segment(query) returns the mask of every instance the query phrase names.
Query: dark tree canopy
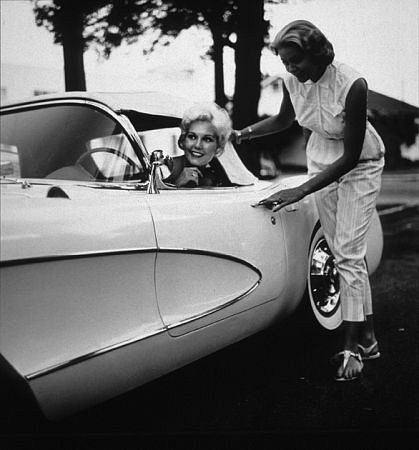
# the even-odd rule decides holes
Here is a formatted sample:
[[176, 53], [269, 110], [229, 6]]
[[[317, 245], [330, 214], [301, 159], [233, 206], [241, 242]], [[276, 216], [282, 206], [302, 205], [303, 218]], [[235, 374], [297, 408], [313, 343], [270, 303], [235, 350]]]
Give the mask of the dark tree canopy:
[[73, 24], [72, 21], [78, 19], [82, 28], [83, 39], [86, 46], [95, 37], [86, 33], [87, 29], [93, 25], [97, 24], [100, 19], [99, 11], [106, 6], [112, 3], [112, 0], [43, 0], [33, 0], [36, 23], [40, 26], [45, 26], [50, 32], [54, 33], [54, 39], [56, 43], [63, 44], [65, 38], [64, 35], [67, 28]]
[[[172, 40], [183, 30], [196, 26], [209, 30], [213, 39], [213, 44], [207, 55], [214, 61], [215, 101], [223, 107], [228, 101], [224, 90], [223, 51], [226, 46], [234, 49], [236, 69], [232, 116], [235, 127], [241, 127], [257, 120], [257, 110], [260, 94], [260, 63], [261, 53], [267, 37], [268, 23], [264, 18], [264, 7], [266, 3], [281, 3], [287, 0], [93, 0], [33, 0], [37, 25], [45, 27], [54, 34], [55, 42], [63, 44], [66, 90], [86, 90], [83, 56], [84, 51], [93, 44], [104, 57], [109, 57], [113, 49], [123, 42], [131, 43], [149, 31], [153, 31], [156, 37], [147, 50], [152, 51], [157, 43], [166, 44]], [[257, 172], [255, 154], [245, 163]], [[243, 145], [243, 153], [251, 154], [246, 149]]]
[[95, 30], [101, 23], [104, 8], [112, 2], [108, 0], [55, 0], [51, 1], [41, 0], [32, 0], [34, 4], [35, 19], [38, 26], [45, 26], [48, 30], [54, 34], [54, 41], [63, 45], [65, 80], [66, 90], [86, 90], [83, 55], [90, 43], [96, 40], [96, 36], [94, 32], [89, 32], [89, 30]]
[[[234, 127], [241, 127], [257, 120], [257, 112], [260, 95], [260, 84], [261, 80], [260, 65], [261, 52], [266, 41], [269, 23], [264, 19], [264, 6], [269, 0], [166, 0], [124, 0], [124, 9], [112, 10], [108, 17], [109, 28], [117, 35], [132, 38], [139, 35], [135, 27], [127, 28], [124, 21], [138, 18], [143, 25], [143, 29], [151, 29], [157, 31], [157, 37], [150, 49], [157, 43], [167, 43], [182, 31], [194, 25], [210, 30], [214, 43], [209, 54], [214, 62], [215, 102], [224, 107], [227, 101], [224, 88], [223, 51], [226, 46], [234, 48], [236, 71], [232, 115]], [[241, 149], [241, 155], [246, 163], [254, 172], [258, 172], [258, 155], [245, 143]], [[107, 43], [113, 43], [111, 39], [107, 38]]]

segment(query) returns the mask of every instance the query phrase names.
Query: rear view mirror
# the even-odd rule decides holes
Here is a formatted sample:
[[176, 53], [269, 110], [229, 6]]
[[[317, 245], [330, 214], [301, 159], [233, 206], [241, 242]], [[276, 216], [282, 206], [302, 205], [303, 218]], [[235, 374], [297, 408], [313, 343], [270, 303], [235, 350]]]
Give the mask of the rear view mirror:
[[163, 179], [167, 178], [170, 174], [173, 168], [173, 161], [171, 157], [164, 154], [163, 150], [154, 150], [151, 155], [150, 160], [151, 166], [151, 170], [148, 189], [147, 188], [147, 193], [152, 194], [159, 194], [161, 188], [167, 188], [167, 185], [163, 183]]

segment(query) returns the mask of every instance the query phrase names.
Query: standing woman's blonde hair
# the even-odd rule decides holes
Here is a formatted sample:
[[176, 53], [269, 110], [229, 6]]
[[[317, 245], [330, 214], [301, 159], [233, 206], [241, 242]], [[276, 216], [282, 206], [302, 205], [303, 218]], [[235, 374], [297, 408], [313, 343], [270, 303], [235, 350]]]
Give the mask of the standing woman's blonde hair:
[[332, 63], [335, 57], [334, 50], [332, 45], [325, 36], [315, 25], [308, 21], [304, 20], [296, 20], [283, 27], [276, 35], [270, 47], [277, 55], [279, 49], [284, 46], [291, 44], [298, 46], [304, 53], [309, 54], [312, 58], [313, 62], [326, 66]]

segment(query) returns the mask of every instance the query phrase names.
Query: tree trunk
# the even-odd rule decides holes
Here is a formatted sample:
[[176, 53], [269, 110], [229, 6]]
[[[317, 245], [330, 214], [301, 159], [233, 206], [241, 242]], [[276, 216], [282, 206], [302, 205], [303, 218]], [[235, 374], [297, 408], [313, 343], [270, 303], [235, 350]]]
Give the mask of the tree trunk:
[[64, 59], [65, 85], [66, 91], [86, 91], [85, 73], [83, 56], [84, 52], [83, 27], [83, 15], [75, 9], [68, 11], [67, 19], [64, 27], [63, 28], [63, 40], [62, 40]]
[[225, 93], [224, 78], [223, 50], [223, 40], [222, 36], [221, 31], [218, 27], [213, 27], [215, 28], [211, 29], [213, 38], [213, 53], [214, 71], [215, 93], [215, 101], [220, 107], [225, 107], [227, 100]]
[[[240, 129], [258, 120], [258, 106], [260, 95], [260, 85], [261, 79], [260, 64], [261, 54], [264, 43], [264, 39], [267, 29], [267, 24], [264, 19], [264, 0], [253, 0], [251, 1], [243, 1], [238, 3], [238, 17], [237, 38], [235, 50], [235, 64], [236, 68], [235, 77], [235, 89], [233, 99], [233, 124], [235, 129]], [[239, 153], [243, 161], [252, 172], [258, 175], [260, 166], [258, 152], [256, 151], [254, 142], [246, 142], [239, 147]]]

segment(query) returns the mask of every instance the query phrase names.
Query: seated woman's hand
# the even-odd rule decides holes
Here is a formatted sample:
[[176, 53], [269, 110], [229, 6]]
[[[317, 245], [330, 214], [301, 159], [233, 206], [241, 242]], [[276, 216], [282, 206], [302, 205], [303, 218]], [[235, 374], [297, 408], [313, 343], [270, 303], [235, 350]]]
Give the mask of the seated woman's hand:
[[241, 144], [242, 140], [242, 136], [240, 132], [237, 130], [232, 130], [231, 135], [230, 133], [229, 140], [234, 144]]
[[202, 172], [196, 167], [185, 167], [180, 174], [176, 180], [176, 186], [179, 187], [184, 186], [191, 182], [195, 184], [197, 187], [199, 184], [199, 179], [202, 178]]
[[281, 190], [262, 200], [257, 203], [257, 206], [265, 206], [275, 212], [290, 204], [294, 203], [300, 200], [305, 196], [304, 192], [301, 188], [297, 187], [298, 188], [293, 188]]

